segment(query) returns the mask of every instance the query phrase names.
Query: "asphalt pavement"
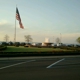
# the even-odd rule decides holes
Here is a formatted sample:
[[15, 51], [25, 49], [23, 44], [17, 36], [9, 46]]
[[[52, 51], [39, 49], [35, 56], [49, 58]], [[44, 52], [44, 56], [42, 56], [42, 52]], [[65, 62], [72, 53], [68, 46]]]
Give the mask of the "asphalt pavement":
[[7, 58], [0, 58], [0, 80], [80, 80], [80, 56], [76, 55], [78, 56], [51, 56], [47, 57], [49, 56], [45, 57], [47, 56], [43, 57], [19, 57], [9, 58], [11, 57]]

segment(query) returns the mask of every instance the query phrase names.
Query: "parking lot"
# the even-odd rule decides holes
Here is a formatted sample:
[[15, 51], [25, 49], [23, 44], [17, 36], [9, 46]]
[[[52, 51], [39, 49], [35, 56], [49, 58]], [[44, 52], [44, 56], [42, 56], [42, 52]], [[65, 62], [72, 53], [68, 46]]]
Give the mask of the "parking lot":
[[48, 56], [50, 57], [28, 57], [12, 58], [0, 58], [0, 80], [80, 80], [80, 56], [50, 56], [52, 57]]

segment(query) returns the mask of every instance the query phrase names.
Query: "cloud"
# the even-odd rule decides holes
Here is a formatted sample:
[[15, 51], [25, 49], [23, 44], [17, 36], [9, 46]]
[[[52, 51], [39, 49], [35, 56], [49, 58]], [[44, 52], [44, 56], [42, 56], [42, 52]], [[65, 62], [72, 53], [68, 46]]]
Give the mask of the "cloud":
[[61, 38], [62, 43], [72, 43], [72, 44], [76, 43], [76, 39], [80, 36], [80, 33], [68, 33], [62, 34], [60, 37], [60, 34], [55, 33], [54, 35], [49, 33], [50, 34], [43, 34], [42, 36], [42, 32], [41, 34], [38, 34], [32, 35], [34, 43], [35, 42], [44, 42], [45, 38], [49, 38], [51, 43], [52, 42], [54, 41], [54, 43], [56, 43], [56, 39], [57, 37]]
[[67, 34], [62, 34], [62, 37], [61, 38], [63, 43], [76, 43], [76, 39], [80, 36], [80, 33], [65, 33]]
[[5, 20], [1, 20], [0, 22], [0, 26], [5, 25], [9, 22]]
[[14, 26], [10, 23], [8, 22], [10, 21], [5, 20], [1, 20], [0, 23], [0, 41], [1, 41], [5, 40], [3, 39], [6, 34], [12, 37], [13, 31], [12, 33], [13, 27]]
[[67, 38], [75, 38], [80, 36], [80, 33], [65, 33], [67, 34], [62, 34], [62, 37]]
[[[17, 24], [16, 29], [16, 38], [17, 36], [16, 40], [19, 41], [25, 41], [24, 35], [31, 35], [32, 39], [33, 37], [33, 42], [44, 42], [45, 38], [49, 38], [51, 42], [54, 42], [52, 41], [57, 42], [55, 41], [57, 37], [60, 37], [60, 33], [54, 32], [52, 32], [48, 30], [43, 30], [39, 29], [41, 30], [33, 29], [35, 30], [31, 29], [28, 29], [24, 27], [24, 29], [21, 29], [19, 26], [19, 24]], [[1, 42], [6, 34], [11, 38], [8, 40], [13, 41], [14, 41], [15, 26], [15, 24], [8, 23], [10, 22], [6, 20], [1, 20], [0, 23], [0, 40]], [[80, 36], [80, 33], [76, 32], [77, 33], [61, 33], [61, 39], [63, 43], [76, 43], [76, 39]], [[54, 41], [53, 39], [54, 36]]]

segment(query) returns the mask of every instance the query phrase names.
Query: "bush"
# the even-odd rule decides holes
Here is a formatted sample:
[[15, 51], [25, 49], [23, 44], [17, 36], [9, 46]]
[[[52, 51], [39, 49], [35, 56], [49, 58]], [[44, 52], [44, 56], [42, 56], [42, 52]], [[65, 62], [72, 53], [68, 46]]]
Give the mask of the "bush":
[[0, 46], [0, 50], [4, 50], [7, 49], [7, 46], [1, 45]]
[[20, 43], [19, 42], [15, 42], [14, 45], [14, 46], [19, 47], [20, 45]]

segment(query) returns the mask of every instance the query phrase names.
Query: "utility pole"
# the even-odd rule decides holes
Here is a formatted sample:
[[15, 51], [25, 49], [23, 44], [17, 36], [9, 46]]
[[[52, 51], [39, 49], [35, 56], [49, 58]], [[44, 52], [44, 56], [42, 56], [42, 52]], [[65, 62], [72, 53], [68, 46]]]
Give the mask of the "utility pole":
[[60, 32], [60, 45], [62, 42], [62, 36]]
[[53, 47], [54, 45], [54, 35], [53, 37]]

